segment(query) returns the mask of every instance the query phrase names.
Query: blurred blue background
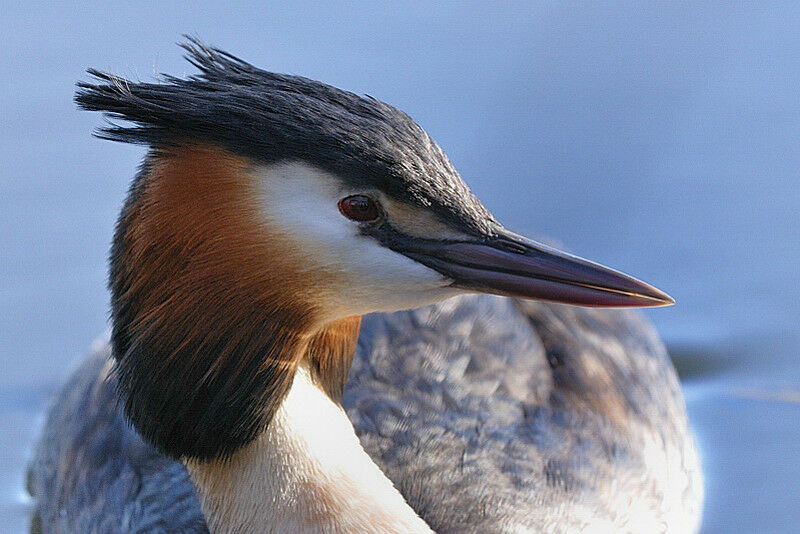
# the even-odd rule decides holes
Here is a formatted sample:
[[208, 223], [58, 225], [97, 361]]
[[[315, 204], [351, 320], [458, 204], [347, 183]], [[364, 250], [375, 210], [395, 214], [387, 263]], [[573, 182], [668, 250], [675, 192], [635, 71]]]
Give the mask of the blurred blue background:
[[193, 72], [174, 44], [187, 31], [269, 70], [300, 74], [385, 100], [409, 112], [437, 139], [479, 197], [509, 227], [528, 234], [553, 237], [576, 253], [635, 274], [674, 295], [677, 306], [648, 312], [668, 344], [682, 374], [690, 414], [703, 457], [707, 491], [703, 532], [792, 532], [800, 522], [800, 324], [800, 241], [797, 234], [800, 205], [800, 4], [759, 1], [726, 8], [719, 3], [617, 3], [604, 7], [568, 3], [511, 3], [490, 7], [479, 1], [448, 4], [406, 3], [394, 9], [366, 1], [319, 5], [296, 2], [293, 7], [228, 3], [66, 3], [60, 6], [0, 1], [0, 482], [0, 524], [9, 532], [24, 532], [28, 521], [22, 476], [49, 397], [107, 326], [106, 257], [115, 218], [144, 149], [91, 139], [101, 116], [77, 111], [71, 100], [75, 83], [89, 66], [144, 80], [161, 71], [181, 75]]

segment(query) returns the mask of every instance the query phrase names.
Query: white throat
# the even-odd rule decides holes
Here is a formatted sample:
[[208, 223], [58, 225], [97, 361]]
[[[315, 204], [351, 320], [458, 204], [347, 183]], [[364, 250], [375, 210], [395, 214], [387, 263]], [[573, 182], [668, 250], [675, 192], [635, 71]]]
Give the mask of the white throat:
[[333, 533], [344, 532], [408, 533], [433, 532], [405, 501], [390, 481], [364, 451], [345, 412], [312, 382], [305, 367], [299, 367], [289, 392], [264, 433], [229, 459], [204, 462], [188, 460], [186, 464], [199, 495], [204, 515], [212, 533], [245, 532], [308, 532]]

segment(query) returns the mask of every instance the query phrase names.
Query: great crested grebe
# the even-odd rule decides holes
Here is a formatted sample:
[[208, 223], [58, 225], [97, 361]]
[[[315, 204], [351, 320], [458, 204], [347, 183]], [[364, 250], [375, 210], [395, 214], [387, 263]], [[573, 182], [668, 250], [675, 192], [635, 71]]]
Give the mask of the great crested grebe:
[[466, 293], [486, 293], [594, 307], [660, 306], [673, 302], [666, 294], [631, 277], [513, 234], [498, 223], [470, 191], [438, 145], [407, 115], [384, 103], [299, 77], [268, 73], [192, 39], [184, 47], [200, 75], [139, 84], [91, 70], [97, 82], [79, 84], [77, 104], [133, 124], [106, 127], [99, 136], [151, 147], [119, 217], [111, 253], [112, 336], [74, 375], [53, 404], [28, 479], [37, 503], [32, 529], [48, 532], [188, 531], [201, 532], [629, 532], [692, 531], [698, 527], [703, 487], [676, 375], [656, 334], [636, 312], [592, 309]]

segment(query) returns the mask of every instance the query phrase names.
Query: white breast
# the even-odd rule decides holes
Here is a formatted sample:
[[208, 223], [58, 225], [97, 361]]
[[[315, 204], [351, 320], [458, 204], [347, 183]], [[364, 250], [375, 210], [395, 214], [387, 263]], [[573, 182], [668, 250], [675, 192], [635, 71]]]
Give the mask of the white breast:
[[311, 381], [307, 370], [302, 366], [298, 371], [291, 389], [265, 432], [254, 442], [228, 460], [205, 462], [188, 461], [187, 466], [199, 494], [206, 519], [212, 532], [360, 532], [403, 533], [432, 532], [408, 505], [400, 494], [364, 451], [345, 412], [333, 402]]

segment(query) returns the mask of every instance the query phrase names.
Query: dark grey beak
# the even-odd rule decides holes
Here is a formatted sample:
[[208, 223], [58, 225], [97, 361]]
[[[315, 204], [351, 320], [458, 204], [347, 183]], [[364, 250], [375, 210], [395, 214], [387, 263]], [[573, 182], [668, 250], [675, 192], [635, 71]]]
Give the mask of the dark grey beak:
[[662, 291], [625, 274], [533, 241], [502, 229], [496, 237], [480, 241], [441, 242], [431, 241], [416, 242], [401, 253], [455, 280], [453, 286], [481, 292], [593, 307], [644, 307], [674, 305], [674, 300]]

